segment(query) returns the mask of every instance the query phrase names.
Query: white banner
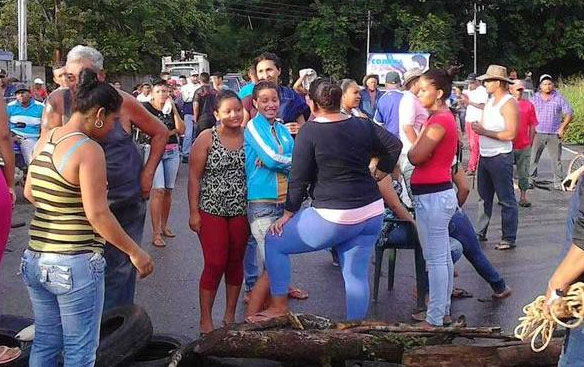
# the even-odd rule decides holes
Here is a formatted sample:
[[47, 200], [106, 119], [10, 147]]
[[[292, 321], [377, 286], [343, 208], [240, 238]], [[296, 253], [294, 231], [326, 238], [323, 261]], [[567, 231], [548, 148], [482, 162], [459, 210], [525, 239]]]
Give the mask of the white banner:
[[403, 81], [403, 76], [406, 71], [415, 68], [419, 68], [426, 72], [429, 68], [429, 63], [430, 53], [369, 53], [368, 55], [366, 72], [368, 74], [375, 74], [379, 76], [379, 80], [381, 84], [385, 83], [386, 74], [391, 71], [394, 71], [398, 73]]

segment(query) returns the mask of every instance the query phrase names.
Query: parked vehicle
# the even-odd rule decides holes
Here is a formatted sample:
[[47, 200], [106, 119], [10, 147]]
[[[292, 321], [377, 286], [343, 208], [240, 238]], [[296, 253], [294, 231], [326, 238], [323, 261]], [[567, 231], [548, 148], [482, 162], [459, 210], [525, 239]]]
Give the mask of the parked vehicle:
[[202, 72], [209, 72], [209, 62], [206, 54], [193, 51], [186, 51], [182, 50], [178, 58], [174, 58], [171, 56], [166, 56], [162, 57], [162, 66], [161, 71], [170, 73], [171, 78], [177, 80], [181, 75], [188, 76], [193, 72], [199, 74]]
[[237, 93], [239, 93], [240, 89], [247, 83], [243, 77], [243, 75], [239, 73], [226, 73], [223, 78], [224, 82], [224, 84], [232, 90]]

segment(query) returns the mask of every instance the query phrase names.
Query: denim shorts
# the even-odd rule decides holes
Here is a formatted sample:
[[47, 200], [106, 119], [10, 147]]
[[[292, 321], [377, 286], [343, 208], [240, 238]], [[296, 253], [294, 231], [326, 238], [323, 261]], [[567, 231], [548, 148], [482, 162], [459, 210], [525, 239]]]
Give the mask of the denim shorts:
[[153, 181], [152, 189], [174, 189], [180, 163], [180, 154], [178, 146], [166, 150], [162, 158], [156, 169]]
[[274, 203], [249, 201], [247, 208], [247, 216], [250, 226], [251, 232], [255, 239], [258, 245], [257, 251], [258, 259], [260, 259], [259, 265], [261, 266], [265, 260], [265, 237], [271, 224], [281, 217], [284, 212], [284, 203]]

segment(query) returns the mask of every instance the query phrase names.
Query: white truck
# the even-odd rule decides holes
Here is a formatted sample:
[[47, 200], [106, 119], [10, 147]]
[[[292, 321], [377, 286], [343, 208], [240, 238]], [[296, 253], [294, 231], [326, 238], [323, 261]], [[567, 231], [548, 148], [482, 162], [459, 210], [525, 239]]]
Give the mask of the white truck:
[[179, 58], [173, 60], [173, 56], [166, 56], [162, 57], [162, 72], [169, 72], [172, 79], [177, 79], [182, 75], [189, 77], [192, 71], [198, 74], [202, 72], [209, 72], [209, 62], [206, 54], [193, 51], [186, 51], [182, 50]]

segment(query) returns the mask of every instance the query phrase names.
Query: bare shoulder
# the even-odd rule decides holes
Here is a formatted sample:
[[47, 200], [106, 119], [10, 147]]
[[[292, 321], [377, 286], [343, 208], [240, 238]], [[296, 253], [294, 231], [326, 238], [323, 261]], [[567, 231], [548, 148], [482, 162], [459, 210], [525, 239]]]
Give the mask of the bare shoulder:
[[195, 144], [199, 144], [201, 146], [207, 147], [211, 145], [212, 141], [212, 130], [210, 129], [206, 129], [200, 133], [195, 142]]
[[54, 91], [49, 95], [45, 104], [45, 109], [49, 112], [56, 112], [62, 114], [64, 113], [64, 103], [65, 93], [69, 90], [65, 88], [59, 88]]
[[516, 99], [514, 98], [509, 98], [506, 103], [502, 106], [502, 111], [505, 112], [514, 112], [518, 111], [518, 103]]

